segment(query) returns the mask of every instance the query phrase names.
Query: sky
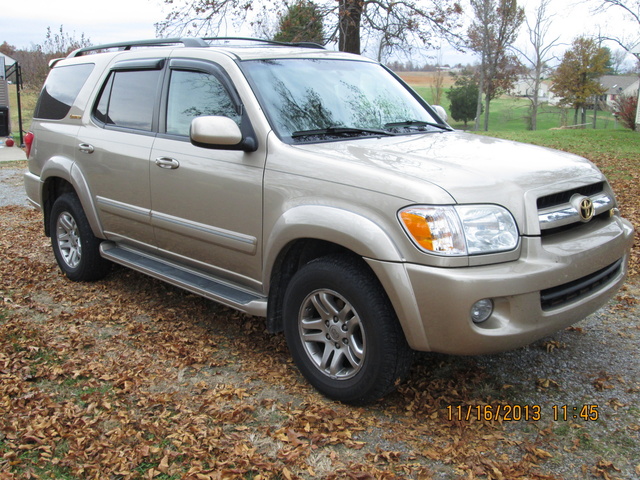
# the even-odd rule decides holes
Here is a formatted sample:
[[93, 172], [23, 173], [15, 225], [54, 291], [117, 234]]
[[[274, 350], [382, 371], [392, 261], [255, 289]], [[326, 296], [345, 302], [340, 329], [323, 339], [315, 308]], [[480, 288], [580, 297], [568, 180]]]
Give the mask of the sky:
[[4, 41], [19, 48], [29, 48], [33, 45], [45, 43], [47, 27], [51, 27], [52, 32], [57, 33], [62, 24], [65, 33], [79, 39], [83, 33], [94, 44], [108, 43], [125, 40], [156, 38], [154, 24], [164, 19], [165, 13], [160, 0], [110, 0], [106, 1], [86, 0], [28, 0], [24, 2], [3, 0], [3, 5], [0, 9], [0, 44]]
[[[4, 41], [19, 48], [27, 48], [44, 42], [48, 26], [56, 34], [63, 25], [64, 32], [75, 38], [85, 35], [94, 45], [122, 41], [154, 38], [156, 34], [154, 24], [163, 20], [169, 10], [162, 0], [111, 0], [107, 1], [85, 0], [29, 0], [25, 2], [3, 0], [0, 10], [0, 44]], [[562, 45], [555, 50], [559, 57], [574, 38], [581, 34], [618, 33], [624, 28], [637, 33], [637, 24], [624, 23], [620, 18], [620, 12], [613, 9], [606, 13], [594, 14], [584, 0], [553, 0], [552, 5], [555, 12], [552, 35], [561, 37]], [[440, 55], [433, 51], [418, 57], [418, 63], [422, 60], [432, 63], [438, 59], [442, 64], [477, 63], [477, 56], [470, 53], [462, 54], [444, 45]], [[540, 0], [520, 0], [519, 4], [530, 10]], [[526, 48], [526, 39], [522, 34], [519, 43], [521, 48]], [[468, 22], [471, 17], [471, 12], [469, 8], [465, 12]], [[220, 32], [220, 35], [232, 35], [236, 32]], [[252, 36], [249, 29], [244, 35]], [[610, 44], [610, 48], [617, 49], [616, 45]]]

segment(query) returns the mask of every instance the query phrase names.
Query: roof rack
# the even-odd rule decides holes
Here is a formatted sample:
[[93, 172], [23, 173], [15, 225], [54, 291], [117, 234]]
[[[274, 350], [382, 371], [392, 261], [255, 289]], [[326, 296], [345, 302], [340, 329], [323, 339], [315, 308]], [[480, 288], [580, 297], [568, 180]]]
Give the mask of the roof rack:
[[210, 46], [200, 38], [187, 38], [161, 38], [133, 41], [112, 43], [86, 47], [75, 50], [68, 55], [69, 58], [82, 56], [88, 53], [97, 51], [113, 49], [125, 50], [130, 50], [135, 47], [166, 46], [181, 44], [185, 47], [205, 47]]
[[276, 46], [282, 46], [323, 49], [323, 46], [312, 42], [294, 42], [290, 43], [247, 37], [210, 37], [200, 38], [184, 37], [182, 38], [161, 38], [123, 42], [112, 43], [86, 47], [75, 50], [69, 54], [67, 58], [79, 57], [94, 52], [115, 49], [127, 51], [137, 47], [169, 46], [182, 44], [184, 47], [201, 48], [212, 46], [207, 42], [219, 41], [224, 42], [237, 41], [241, 41], [261, 43]]
[[207, 41], [243, 41], [261, 43], [275, 46], [298, 47], [306, 48], [325, 49], [325, 47], [317, 43], [311, 42], [283, 42], [279, 41], [255, 38], [247, 37], [237, 37], [232, 36], [228, 37], [205, 37], [201, 39]]

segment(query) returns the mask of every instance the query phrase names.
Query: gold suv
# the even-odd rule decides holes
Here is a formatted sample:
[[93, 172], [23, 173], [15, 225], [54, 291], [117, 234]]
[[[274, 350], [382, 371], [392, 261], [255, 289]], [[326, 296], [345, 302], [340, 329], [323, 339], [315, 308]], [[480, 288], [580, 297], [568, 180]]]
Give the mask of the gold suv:
[[74, 282], [103, 278], [114, 261], [252, 315], [264, 316], [270, 332], [284, 332], [295, 362], [310, 383], [330, 398], [360, 404], [384, 396], [408, 373], [413, 350], [477, 354], [517, 348], [582, 319], [603, 305], [623, 283], [633, 230], [619, 215], [613, 193], [604, 175], [586, 159], [552, 150], [455, 131], [447, 125], [443, 109], [428, 104], [384, 66], [363, 57], [329, 51], [312, 44], [284, 44], [255, 40], [187, 38], [129, 42], [80, 49], [54, 64], [35, 110], [25, 184], [30, 202], [44, 213], [44, 228], [61, 269]]

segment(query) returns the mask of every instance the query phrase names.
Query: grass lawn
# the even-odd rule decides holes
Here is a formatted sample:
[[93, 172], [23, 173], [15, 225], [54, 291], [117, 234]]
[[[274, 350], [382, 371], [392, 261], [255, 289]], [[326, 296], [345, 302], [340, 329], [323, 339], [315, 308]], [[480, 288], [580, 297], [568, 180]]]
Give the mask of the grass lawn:
[[[527, 119], [530, 103], [528, 99], [516, 97], [509, 97], [505, 96], [492, 101], [490, 107], [489, 132], [527, 131]], [[538, 130], [544, 130], [573, 124], [573, 110], [544, 104], [539, 107], [538, 120]], [[597, 129], [604, 129], [608, 130], [623, 129], [609, 112], [597, 111]], [[430, 103], [433, 103], [433, 89], [427, 86], [411, 85], [417, 92]], [[464, 123], [455, 121], [451, 116], [449, 120], [450, 125], [457, 129], [465, 129]], [[447, 97], [443, 94], [441, 104], [450, 113], [450, 103]], [[587, 116], [588, 128], [592, 128], [593, 112], [589, 111]], [[473, 122], [470, 122], [466, 129], [473, 129]]]
[[490, 131], [485, 134], [502, 138], [549, 147], [574, 153], [588, 158], [609, 157], [627, 160], [636, 167], [640, 167], [640, 133], [620, 128], [615, 130], [594, 129], [571, 129], [527, 131], [520, 132], [514, 131]]

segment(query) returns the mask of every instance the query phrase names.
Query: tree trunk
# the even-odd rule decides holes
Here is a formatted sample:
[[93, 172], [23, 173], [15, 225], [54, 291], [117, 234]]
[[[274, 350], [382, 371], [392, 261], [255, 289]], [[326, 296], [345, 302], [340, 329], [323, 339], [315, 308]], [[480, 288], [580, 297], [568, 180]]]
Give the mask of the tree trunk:
[[484, 123], [484, 131], [486, 132], [488, 131], [489, 123], [490, 103], [490, 98], [489, 94], [485, 94], [485, 102]]
[[485, 63], [485, 52], [483, 51], [481, 55], [481, 64], [479, 84], [477, 104], [476, 111], [476, 115], [474, 123], [474, 131], [480, 131], [480, 120], [482, 113], [482, 101], [484, 88], [485, 78], [485, 69], [484, 71]]
[[362, 3], [358, 0], [340, 0], [339, 13], [339, 50], [345, 52], [357, 54], [361, 54], [360, 33], [360, 29], [362, 10]]
[[539, 66], [536, 69], [536, 77], [534, 81], [534, 89], [532, 101], [531, 106], [531, 112], [530, 127], [532, 131], [537, 131], [537, 118], [539, 103], [539, 95], [541, 82], [540, 78], [541, 74]]

